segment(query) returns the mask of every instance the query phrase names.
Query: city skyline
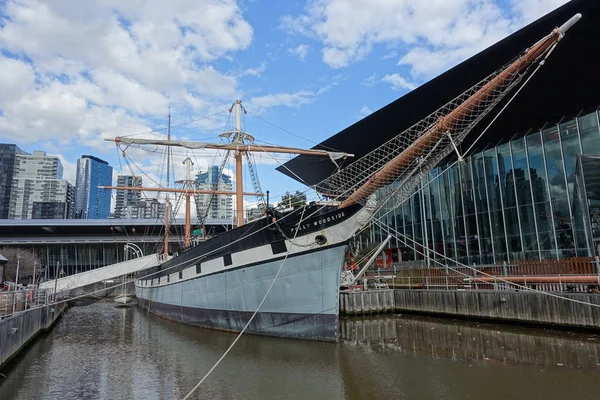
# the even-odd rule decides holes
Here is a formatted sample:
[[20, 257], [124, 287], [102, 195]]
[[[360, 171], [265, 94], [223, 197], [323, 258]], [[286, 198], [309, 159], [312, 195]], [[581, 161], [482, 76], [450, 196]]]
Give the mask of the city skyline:
[[[74, 183], [63, 178], [63, 167], [60, 158], [55, 155], [48, 155], [45, 151], [35, 150], [30, 154], [21, 150], [18, 145], [11, 143], [0, 143], [0, 164], [2, 173], [0, 177], [0, 219], [51, 219], [73, 218], [78, 219], [131, 218], [162, 218], [165, 214], [165, 203], [157, 198], [153, 197], [154, 193], [150, 192], [119, 190], [112, 191], [96, 188], [101, 185], [112, 186], [143, 186], [143, 177], [136, 175], [116, 175], [111, 166], [104, 160], [92, 155], [82, 155], [78, 160], [79, 173]], [[207, 214], [207, 218], [233, 219], [233, 195], [217, 195], [212, 200], [213, 205]], [[47, 173], [39, 179], [56, 180], [57, 183], [45, 182], [43, 188], [29, 189], [32, 194], [46, 201], [31, 202], [28, 196], [23, 195], [24, 190], [20, 182], [39, 174], [39, 170]], [[195, 176], [199, 188], [211, 188], [218, 176], [219, 166], [213, 164], [204, 171], [200, 170]], [[219, 189], [233, 191], [232, 176], [224, 172], [220, 178]], [[21, 156], [25, 156], [45, 159], [41, 162], [27, 164], [28, 168], [19, 175]], [[201, 202], [210, 198], [207, 194], [194, 197], [200, 200], [195, 207], [196, 216], [206, 214]], [[100, 207], [105, 211], [95, 211], [90, 218], [88, 214], [93, 207], [89, 203], [108, 203], [109, 211], [107, 215], [105, 205]], [[107, 168], [101, 177], [89, 175], [99, 167]], [[157, 187], [156, 182], [151, 182], [150, 186]], [[17, 215], [15, 209], [22, 210]], [[53, 164], [49, 167], [48, 160]], [[6, 213], [2, 214], [5, 207]]]

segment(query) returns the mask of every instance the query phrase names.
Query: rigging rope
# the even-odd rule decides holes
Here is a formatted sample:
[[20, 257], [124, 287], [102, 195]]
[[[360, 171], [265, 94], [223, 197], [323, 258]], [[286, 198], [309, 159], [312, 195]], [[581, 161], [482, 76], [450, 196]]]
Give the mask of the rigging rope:
[[[173, 125], [170, 127], [173, 128], [178, 127], [186, 125], [213, 117], [221, 114], [225, 112], [227, 112], [227, 110], [223, 110], [201, 118], [187, 121], [179, 124]], [[160, 128], [152, 130], [126, 135], [122, 135], [119, 137], [130, 137], [139, 135], [144, 134], [153, 133], [167, 130], [169, 128], [167, 127], [163, 127], [165, 128]]]
[[[231, 344], [223, 354], [217, 361], [213, 366], [187, 395], [182, 400], [187, 400], [193, 393], [210, 375], [227, 355], [237, 342], [243, 335], [250, 324], [254, 319], [260, 309], [264, 303], [271, 291], [281, 272], [290, 253], [291, 247], [286, 252], [285, 258], [282, 261], [280, 266], [267, 291], [256, 309], [248, 321]], [[305, 209], [304, 207], [302, 213], [300, 217], [299, 224], [304, 220], [304, 213]], [[295, 240], [299, 230], [296, 230], [294, 237]]]
[[321, 144], [314, 141], [306, 138], [300, 135], [294, 133], [271, 122], [247, 110], [248, 114], [252, 115], [258, 119], [274, 127], [294, 136], [319, 146], [330, 150], [335, 152], [339, 152], [339, 150], [332, 148], [321, 143]]

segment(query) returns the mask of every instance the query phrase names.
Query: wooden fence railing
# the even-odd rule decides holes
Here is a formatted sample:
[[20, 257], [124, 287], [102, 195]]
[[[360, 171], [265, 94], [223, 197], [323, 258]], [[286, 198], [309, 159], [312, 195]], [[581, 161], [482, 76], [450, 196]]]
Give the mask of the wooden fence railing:
[[[400, 264], [394, 268], [371, 271], [366, 278], [373, 279], [389, 276], [387, 283], [389, 287], [404, 288], [448, 288], [483, 289], [516, 288], [523, 286], [550, 291], [587, 291], [591, 290], [589, 283], [574, 284], [564, 283], [528, 283], [516, 285], [503, 282], [501, 277], [531, 276], [598, 275], [598, 267], [596, 261], [588, 256], [557, 260], [519, 261], [474, 267], [456, 266], [447, 267], [439, 266], [409, 265], [404, 267]], [[468, 278], [481, 278], [490, 276], [499, 278], [493, 282], [484, 283]]]

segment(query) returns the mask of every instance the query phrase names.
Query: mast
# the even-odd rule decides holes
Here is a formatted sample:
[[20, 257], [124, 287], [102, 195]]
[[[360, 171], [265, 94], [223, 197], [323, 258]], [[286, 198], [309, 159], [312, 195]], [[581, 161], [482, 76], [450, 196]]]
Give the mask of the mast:
[[[243, 187], [243, 171], [242, 156], [246, 153], [238, 148], [234, 153], [236, 165], [236, 212], [237, 216], [236, 218], [238, 227], [244, 224], [243, 195], [242, 197]], [[235, 121], [235, 135], [232, 143], [235, 145], [243, 144], [243, 135], [241, 129], [241, 100], [236, 100], [233, 104]]]
[[[169, 196], [169, 192], [166, 192], [165, 209], [165, 226], [164, 249], [163, 253], [165, 260], [168, 258], [169, 222], [169, 213], [170, 205]], [[167, 150], [167, 171], [166, 187], [169, 188], [170, 180], [170, 156], [171, 150], [169, 147]], [[169, 142], [171, 139], [171, 119], [170, 108], [169, 106], [168, 123], [167, 135]]]
[[194, 165], [190, 157], [187, 157], [183, 163], [185, 166], [186, 174], [185, 183], [184, 181], [186, 191], [185, 194], [185, 223], [184, 246], [186, 248], [191, 246], [191, 218], [190, 214], [191, 202], [190, 198], [191, 194], [190, 192], [192, 183], [191, 174], [191, 167]]
[[468, 115], [493, 96], [498, 89], [512, 80], [514, 76], [524, 71], [548, 51], [564, 36], [565, 32], [581, 18], [581, 14], [576, 14], [563, 25], [555, 29], [548, 35], [529, 48], [525, 53], [505, 68], [501, 72], [446, 115], [439, 118], [435, 124], [408, 146], [377, 172], [371, 176], [345, 200], [339, 205], [340, 209], [350, 206], [367, 198], [380, 188], [396, 180], [401, 173], [408, 168], [424, 154], [432, 151], [444, 135], [448, 135], [462, 120], [467, 119]]

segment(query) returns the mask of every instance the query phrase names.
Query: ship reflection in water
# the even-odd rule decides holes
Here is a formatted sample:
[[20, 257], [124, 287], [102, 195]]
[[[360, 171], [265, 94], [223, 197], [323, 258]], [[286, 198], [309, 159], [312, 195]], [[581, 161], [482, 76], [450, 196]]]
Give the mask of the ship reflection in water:
[[[342, 340], [338, 344], [249, 336], [242, 337], [234, 349], [193, 397], [200, 399], [445, 399], [483, 398], [490, 399], [522, 398], [535, 399], [596, 398], [595, 387], [599, 371], [600, 338], [590, 334], [572, 333], [407, 316], [392, 316], [383, 318], [346, 319], [341, 322]], [[0, 379], [0, 399], [174, 399], [184, 397], [220, 356], [236, 335], [186, 326], [161, 319], [135, 308], [119, 309], [108, 302], [100, 302], [89, 306], [70, 309], [52, 332], [36, 341]]]

